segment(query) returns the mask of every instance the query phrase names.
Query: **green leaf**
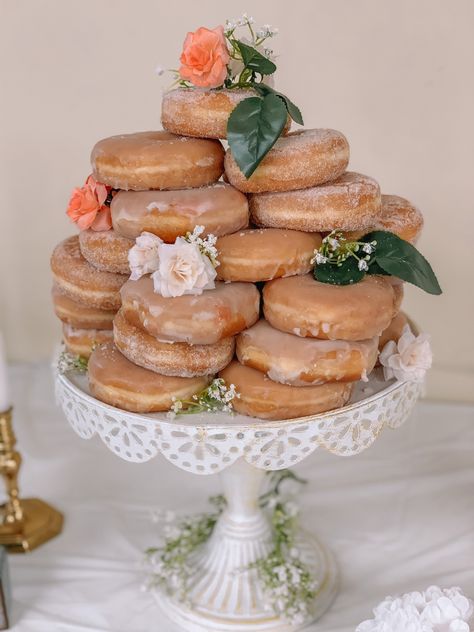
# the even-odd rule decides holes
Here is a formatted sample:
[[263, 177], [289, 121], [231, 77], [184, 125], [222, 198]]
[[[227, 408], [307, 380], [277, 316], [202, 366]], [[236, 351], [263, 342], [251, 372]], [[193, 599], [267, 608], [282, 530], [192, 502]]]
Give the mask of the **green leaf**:
[[358, 269], [358, 262], [354, 257], [350, 257], [338, 265], [327, 263], [319, 264], [315, 265], [314, 272], [314, 278], [318, 281], [335, 285], [347, 285], [359, 282], [363, 279], [366, 273]]
[[280, 135], [285, 125], [287, 118], [286, 109], [281, 99], [272, 94], [262, 97], [249, 97], [240, 102], [232, 112], [228, 120], [227, 129], [227, 137], [233, 156], [246, 178], [250, 177], [264, 157], [272, 147]]
[[242, 59], [245, 66], [247, 68], [262, 75], [272, 75], [276, 70], [276, 65], [269, 59], [263, 55], [256, 49], [240, 41], [237, 41], [237, 45], [242, 56]]
[[254, 84], [254, 89], [259, 92], [262, 96], [266, 96], [268, 94], [274, 94], [283, 100], [289, 115], [295, 122], [301, 125], [304, 125], [303, 117], [299, 108], [285, 95], [275, 90], [266, 84], [261, 83], [259, 84]]
[[[431, 294], [438, 295], [443, 292], [429, 263], [413, 245], [390, 232], [384, 231], [375, 231], [363, 237], [365, 242], [376, 240], [375, 261], [385, 273], [395, 276], [418, 287]], [[371, 266], [369, 272], [374, 273]]]

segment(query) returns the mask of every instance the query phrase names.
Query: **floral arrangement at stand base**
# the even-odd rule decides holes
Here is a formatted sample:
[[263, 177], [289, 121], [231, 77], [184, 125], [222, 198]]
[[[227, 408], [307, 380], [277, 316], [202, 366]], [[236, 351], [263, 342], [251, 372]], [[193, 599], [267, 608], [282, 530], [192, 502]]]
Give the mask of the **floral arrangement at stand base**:
[[469, 624], [474, 614], [474, 603], [461, 592], [460, 588], [455, 587], [447, 589], [442, 589], [436, 586], [432, 586], [423, 592], [413, 592], [405, 594], [400, 597], [388, 597], [373, 610], [374, 618], [363, 622], [356, 628], [356, 632], [470, 632], [471, 628]]

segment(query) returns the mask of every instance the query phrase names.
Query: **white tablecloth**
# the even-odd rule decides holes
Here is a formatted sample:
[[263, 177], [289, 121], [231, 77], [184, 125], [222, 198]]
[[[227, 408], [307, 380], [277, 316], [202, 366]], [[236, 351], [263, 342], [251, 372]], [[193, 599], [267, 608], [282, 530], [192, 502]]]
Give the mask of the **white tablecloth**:
[[[179, 511], [202, 510], [209, 495], [219, 491], [219, 477], [197, 477], [178, 470], [160, 457], [145, 464], [129, 464], [115, 457], [97, 438], [85, 442], [75, 435], [55, 405], [49, 368], [44, 365], [15, 367], [12, 375], [15, 403], [14, 424], [24, 461], [21, 476], [22, 495], [40, 497], [61, 509], [65, 515], [64, 534], [26, 556], [10, 556], [13, 593], [14, 632], [142, 632], [147, 631], [176, 632], [174, 628], [160, 617], [151, 595], [140, 591], [142, 581], [141, 552], [155, 542], [151, 511], [155, 507], [166, 507]], [[358, 623], [369, 616], [373, 606], [387, 594], [422, 589], [433, 583], [443, 586], [460, 585], [467, 594], [474, 597], [474, 407], [421, 403], [412, 419], [398, 431], [385, 430], [373, 447], [357, 457], [341, 458], [319, 450], [296, 469], [311, 482], [302, 492], [305, 525], [319, 534], [336, 552], [342, 572], [341, 591], [332, 609], [309, 632], [353, 632]]]

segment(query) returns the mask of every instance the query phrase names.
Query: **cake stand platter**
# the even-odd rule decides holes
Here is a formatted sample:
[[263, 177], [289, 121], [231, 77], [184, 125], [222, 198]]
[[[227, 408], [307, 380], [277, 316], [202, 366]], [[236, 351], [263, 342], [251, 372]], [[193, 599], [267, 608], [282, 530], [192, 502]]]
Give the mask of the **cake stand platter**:
[[267, 516], [259, 507], [258, 502], [265, 471], [292, 467], [322, 447], [338, 456], [353, 456], [370, 447], [384, 427], [397, 428], [407, 420], [422, 390], [422, 384], [405, 381], [384, 382], [379, 368], [372, 373], [369, 382], [358, 384], [349, 404], [338, 410], [302, 418], [272, 422], [222, 413], [188, 415], [171, 419], [165, 414], [136, 414], [120, 410], [96, 400], [89, 392], [86, 377], [75, 373], [55, 374], [56, 397], [74, 431], [85, 440], [98, 435], [105, 445], [118, 456], [130, 462], [143, 463], [160, 454], [181, 469], [197, 475], [220, 474], [227, 505], [210, 538], [191, 560], [192, 574], [187, 605], [164, 593], [157, 592], [157, 598], [164, 613], [184, 630], [192, 632], [294, 632], [320, 617], [330, 605], [337, 593], [338, 577], [336, 564], [330, 552], [311, 534], [300, 531], [297, 545], [317, 584], [317, 593], [310, 619], [301, 624], [289, 624], [268, 611], [254, 569], [246, 570], [252, 563], [268, 554], [272, 545], [272, 532]]

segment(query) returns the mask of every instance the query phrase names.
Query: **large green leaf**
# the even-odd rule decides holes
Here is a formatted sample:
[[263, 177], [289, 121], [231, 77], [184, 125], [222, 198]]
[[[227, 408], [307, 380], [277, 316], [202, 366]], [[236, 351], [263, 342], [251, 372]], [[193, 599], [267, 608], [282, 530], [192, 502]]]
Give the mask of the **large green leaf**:
[[243, 62], [246, 68], [247, 68], [262, 75], [272, 75], [276, 70], [276, 65], [270, 60], [253, 47], [246, 44], [238, 40], [237, 45], [241, 53]]
[[[387, 273], [397, 277], [418, 287], [431, 294], [440, 295], [442, 291], [435, 274], [429, 263], [413, 245], [390, 232], [384, 231], [375, 231], [363, 237], [365, 241], [376, 241], [375, 262]], [[374, 273], [375, 269], [368, 268], [370, 273]]]
[[286, 108], [282, 100], [272, 93], [262, 98], [258, 97], [249, 97], [240, 102], [232, 112], [228, 120], [227, 129], [227, 137], [233, 156], [246, 178], [250, 177], [264, 157], [272, 147], [280, 135], [285, 125], [287, 118]]
[[287, 96], [275, 90], [269, 86], [263, 83], [253, 85], [254, 89], [259, 92], [262, 96], [266, 96], [268, 94], [274, 94], [283, 100], [287, 109], [288, 113], [293, 120], [300, 125], [304, 124], [303, 118], [300, 110]]
[[364, 271], [359, 270], [357, 261], [354, 257], [350, 257], [340, 264], [340, 266], [328, 263], [319, 264], [315, 265], [314, 272], [314, 278], [318, 281], [335, 285], [347, 285], [359, 282], [366, 276]]

